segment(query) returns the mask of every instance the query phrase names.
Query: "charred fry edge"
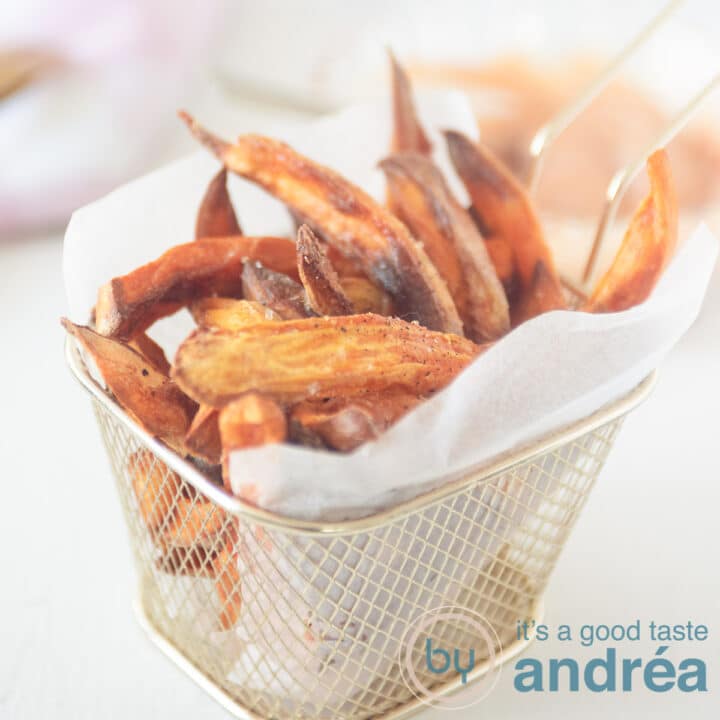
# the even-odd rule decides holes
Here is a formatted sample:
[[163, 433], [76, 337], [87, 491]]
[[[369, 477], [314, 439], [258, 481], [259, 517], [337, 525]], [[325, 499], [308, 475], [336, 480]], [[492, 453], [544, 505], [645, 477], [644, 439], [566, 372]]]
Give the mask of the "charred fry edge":
[[297, 238], [297, 248], [298, 272], [305, 290], [310, 307], [319, 315], [348, 315], [353, 313], [353, 306], [343, 289], [338, 276], [325, 253], [319, 240], [307, 225], [303, 225], [298, 229]]

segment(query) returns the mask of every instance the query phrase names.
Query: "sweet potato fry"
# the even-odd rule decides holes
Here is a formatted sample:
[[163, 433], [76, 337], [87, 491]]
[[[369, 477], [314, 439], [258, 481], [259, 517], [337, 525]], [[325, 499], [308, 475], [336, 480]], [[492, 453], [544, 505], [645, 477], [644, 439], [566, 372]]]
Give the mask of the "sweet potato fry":
[[132, 348], [120, 341], [105, 337], [84, 326], [78, 326], [63, 318], [61, 322], [67, 331], [77, 339], [93, 359], [107, 386], [125, 411], [147, 431], [185, 455], [183, 440], [198, 406], [180, 390], [176, 384]]
[[430, 260], [402, 223], [363, 191], [333, 171], [302, 156], [283, 143], [261, 136], [243, 135], [232, 145], [211, 134], [186, 114], [180, 114], [195, 136], [232, 171], [258, 184], [286, 204], [344, 254], [356, 260], [368, 276], [379, 284], [393, 296], [396, 311], [405, 319], [416, 320], [430, 329], [461, 334], [462, 324], [447, 288]]
[[306, 317], [310, 314], [307, 309], [305, 292], [302, 286], [286, 275], [271, 270], [258, 263], [252, 262], [245, 264], [242, 273], [242, 288], [244, 297], [250, 300], [268, 308], [284, 319], [294, 319]]
[[223, 167], [212, 179], [203, 198], [197, 215], [195, 231], [195, 238], [199, 239], [211, 237], [222, 237], [238, 235], [242, 234], [232, 203], [227, 190], [227, 170]]
[[516, 327], [526, 321], [545, 312], [552, 303], [555, 291], [555, 282], [542, 261], [537, 261], [534, 278], [530, 287], [530, 291], [522, 295], [512, 308], [512, 326]]
[[215, 571], [215, 588], [220, 603], [219, 622], [223, 630], [231, 630], [238, 621], [242, 605], [241, 580], [237, 564], [236, 552], [232, 541], [228, 540], [225, 546], [218, 554], [213, 563]]
[[302, 225], [298, 230], [296, 244], [297, 248], [298, 272], [306, 292], [308, 304], [317, 315], [348, 315], [353, 313], [353, 307], [351, 302], [344, 291], [337, 274], [324, 251], [322, 244], [307, 225]]
[[143, 266], [126, 275], [114, 279], [100, 289], [95, 310], [96, 328], [101, 334], [122, 339], [132, 338], [138, 330], [147, 327], [148, 316], [156, 320], [158, 304], [185, 304], [202, 296], [217, 295], [231, 297], [241, 295], [241, 271], [245, 261], [259, 261], [268, 267], [297, 277], [297, 272], [294, 243], [284, 238], [232, 236], [204, 239], [171, 248], [158, 259]]
[[406, 152], [415, 152], [428, 155], [432, 152], [432, 146], [424, 132], [418, 118], [413, 98], [412, 88], [408, 75], [397, 61], [392, 52], [388, 52], [391, 66], [393, 111], [393, 134], [391, 150], [393, 153]]
[[384, 391], [391, 387], [419, 395], [427, 395], [443, 387], [483, 349], [470, 341], [458, 336], [430, 331], [415, 323], [367, 314], [316, 318], [254, 325], [250, 328], [233, 332], [203, 329], [196, 330], [180, 346], [176, 355], [172, 375], [184, 391], [200, 402], [219, 408], [249, 390], [264, 392], [280, 402], [298, 402], [308, 397], [340, 396], [348, 397]]
[[228, 460], [229, 453], [234, 450], [282, 442], [287, 438], [287, 424], [284, 412], [280, 406], [272, 399], [256, 392], [248, 392], [224, 407], [220, 412], [219, 426], [222, 443], [223, 471], [224, 484], [228, 490], [232, 491], [229, 479]]
[[[468, 191], [477, 217], [488, 238], [500, 238], [512, 252], [514, 272], [517, 276], [518, 302], [542, 312], [565, 307], [561, 285], [556, 272], [551, 252], [545, 242], [539, 221], [524, 190], [507, 168], [484, 147], [473, 142], [459, 132], [447, 131], [446, 137], [452, 162]], [[548, 277], [541, 305], [538, 298], [530, 302], [526, 296], [533, 292], [537, 264], [542, 262]], [[504, 282], [508, 282], [506, 266], [499, 266], [495, 268]], [[497, 258], [500, 254], [500, 248], [496, 248], [492, 257]]]
[[677, 243], [678, 229], [678, 204], [666, 150], [658, 150], [648, 158], [647, 167], [650, 183], [650, 192], [633, 216], [613, 263], [598, 283], [584, 309], [591, 312], [615, 312], [624, 310], [643, 302], [649, 296], [674, 252]]
[[[234, 330], [241, 329], [260, 322], [277, 321], [281, 319], [275, 312], [253, 301], [222, 298], [205, 298], [193, 304], [190, 309], [199, 326], [219, 329]], [[213, 465], [220, 464], [222, 460], [222, 445], [220, 435], [218, 410], [202, 404], [196, 414], [185, 438], [185, 443], [189, 451]]]
[[344, 255], [334, 246], [324, 241], [312, 227], [312, 232], [321, 240], [324, 253], [338, 276], [343, 290], [351, 302], [355, 313], [364, 313], [371, 312], [376, 314], [389, 316], [394, 314], [392, 298], [388, 293], [368, 278], [356, 261]]
[[480, 233], [466, 210], [455, 200], [442, 175], [430, 159], [416, 153], [391, 155], [379, 164], [387, 176], [391, 206], [417, 239], [423, 242], [426, 251], [447, 284], [464, 325], [465, 335], [477, 341], [493, 340], [508, 332], [510, 326], [508, 302]]
[[137, 351], [150, 362], [163, 374], [168, 375], [170, 371], [170, 364], [166, 357], [162, 348], [144, 332], [136, 335], [128, 344]]
[[256, 392], [248, 392], [227, 405], [220, 411], [220, 431], [224, 450], [232, 450], [281, 442], [286, 438], [287, 432], [285, 416], [281, 407], [272, 399]]
[[218, 411], [211, 407], [201, 405], [194, 417], [185, 437], [185, 446], [191, 454], [202, 459], [213, 466], [221, 463], [221, 444], [218, 423]]
[[224, 525], [225, 519], [224, 512], [209, 501], [197, 497], [193, 498], [179, 497], [176, 503], [171, 521], [165, 525], [161, 540], [166, 546], [177, 547], [190, 547], [212, 543]]
[[312, 229], [313, 233], [321, 239], [324, 244], [324, 250], [331, 264], [341, 279], [358, 277], [366, 279], [368, 278], [356, 260], [352, 259], [341, 253], [339, 249], [333, 245], [326, 242], [315, 229], [308, 225]]
[[424, 399], [405, 392], [399, 391], [348, 400], [343, 398], [327, 399], [328, 401], [306, 400], [293, 407], [289, 416], [290, 436], [298, 442], [315, 447], [327, 447], [344, 452], [350, 452], [365, 443], [378, 437], [401, 417]]
[[224, 298], [209, 297], [194, 302], [189, 309], [196, 323], [202, 327], [211, 327], [230, 330], [240, 329], [256, 323], [281, 320], [280, 316], [272, 310], [255, 301]]
[[140, 449], [133, 453], [128, 460], [128, 472], [131, 477], [133, 491], [137, 501], [141, 518], [149, 530], [154, 531], [167, 522], [181, 493], [182, 482], [179, 476], [146, 449]]
[[215, 559], [218, 554], [203, 546], [197, 544], [189, 547], [172, 546], [164, 550], [156, 562], [158, 569], [164, 572], [178, 576], [203, 577], [216, 578]]
[[323, 248], [331, 265], [335, 270], [339, 278], [343, 290], [350, 300], [356, 313], [372, 313], [389, 316], [395, 314], [392, 298], [386, 291], [370, 280], [356, 262], [344, 255], [334, 246], [323, 241]]
[[355, 313], [372, 313], [384, 316], [394, 315], [393, 303], [391, 297], [383, 290], [364, 277], [343, 277], [339, 279], [343, 291], [350, 301]]

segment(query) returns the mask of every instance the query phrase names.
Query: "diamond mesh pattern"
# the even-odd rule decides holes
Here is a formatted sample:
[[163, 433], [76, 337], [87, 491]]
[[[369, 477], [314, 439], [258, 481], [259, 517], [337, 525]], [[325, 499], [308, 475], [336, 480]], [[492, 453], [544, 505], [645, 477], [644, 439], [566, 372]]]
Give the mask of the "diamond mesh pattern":
[[[94, 406], [118, 486], [141, 585], [145, 609], [153, 626], [191, 663], [238, 704], [257, 716], [284, 720], [314, 717], [361, 720], [397, 710], [414, 699], [397, 666], [402, 637], [412, 622], [429, 609], [451, 605], [480, 613], [493, 627], [503, 645], [514, 642], [517, 620], [525, 619], [543, 591], [559, 553], [600, 470], [622, 421], [618, 418], [553, 451], [516, 466], [501, 475], [478, 480], [453, 495], [428, 504], [406, 516], [367, 531], [328, 536], [292, 533], [231, 516], [182, 480], [95, 400]], [[433, 632], [444, 645], [465, 650], [478, 644], [471, 631], [449, 625]], [[430, 675], [419, 657], [414, 671], [428, 688], [438, 681], [438, 675]]]

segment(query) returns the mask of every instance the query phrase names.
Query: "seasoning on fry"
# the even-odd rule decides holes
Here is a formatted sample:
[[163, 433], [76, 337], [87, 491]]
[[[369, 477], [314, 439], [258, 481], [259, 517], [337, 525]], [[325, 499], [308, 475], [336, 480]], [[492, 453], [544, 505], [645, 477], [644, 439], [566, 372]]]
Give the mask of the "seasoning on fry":
[[431, 331], [417, 324], [367, 314], [360, 315], [310, 318], [299, 320], [258, 324], [236, 332], [202, 329], [195, 330], [181, 345], [176, 354], [172, 376], [189, 395], [204, 404], [221, 407], [247, 391], [254, 390], [267, 394], [280, 402], [296, 402], [311, 396], [354, 396], [383, 391], [390, 387], [402, 388], [417, 395], [426, 395], [441, 389], [484, 348], [458, 336]]

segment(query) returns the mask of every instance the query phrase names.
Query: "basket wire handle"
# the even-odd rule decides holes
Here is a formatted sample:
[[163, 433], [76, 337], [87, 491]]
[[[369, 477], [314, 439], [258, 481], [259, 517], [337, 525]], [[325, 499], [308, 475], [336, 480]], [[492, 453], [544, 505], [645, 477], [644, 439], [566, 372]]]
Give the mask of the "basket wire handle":
[[[545, 153], [552, 144], [589, 105], [618, 73], [635, 52], [641, 48], [679, 7], [684, 4], [685, 0], [671, 0], [623, 49], [604, 71], [548, 122], [537, 131], [530, 143], [531, 168], [528, 183], [528, 191], [533, 196], [537, 191]], [[719, 72], [710, 81], [671, 121], [636, 160], [615, 173], [607, 188], [605, 203], [597, 228], [590, 253], [583, 272], [582, 283], [587, 284], [593, 272], [599, 251], [616, 216], [619, 205], [627, 189], [643, 168], [647, 158], [654, 150], [667, 144], [684, 126], [720, 83]]]
[[589, 256], [585, 266], [582, 282], [587, 284], [594, 269], [599, 251], [615, 219], [620, 202], [628, 188], [643, 168], [647, 157], [655, 150], [668, 144], [674, 137], [686, 124], [693, 115], [720, 84], [720, 73], [717, 73], [703, 89], [682, 109], [634, 162], [629, 164], [615, 174], [609, 184], [606, 193], [606, 199]]
[[532, 164], [529, 176], [528, 189], [530, 194], [534, 195], [537, 189], [546, 151], [569, 126], [592, 102], [605, 87], [620, 71], [628, 59], [648, 41], [656, 31], [685, 0], [671, 0], [622, 50], [600, 75], [596, 78], [567, 105], [558, 112], [550, 121], [540, 128], [532, 138], [529, 149]]

